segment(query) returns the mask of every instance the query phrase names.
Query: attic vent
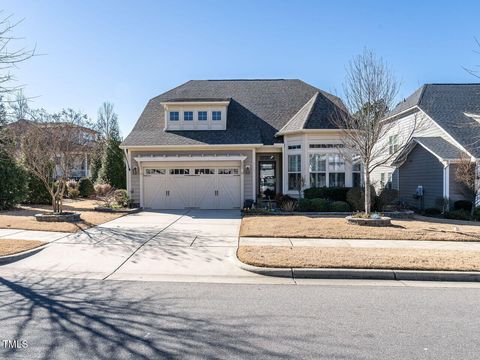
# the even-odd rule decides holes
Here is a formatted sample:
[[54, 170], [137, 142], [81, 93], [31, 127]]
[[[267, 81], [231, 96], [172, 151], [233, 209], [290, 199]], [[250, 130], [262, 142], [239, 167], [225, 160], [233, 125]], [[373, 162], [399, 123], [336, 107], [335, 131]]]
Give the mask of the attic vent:
[[464, 115], [471, 118], [476, 121], [480, 123], [480, 114], [468, 113], [464, 113]]

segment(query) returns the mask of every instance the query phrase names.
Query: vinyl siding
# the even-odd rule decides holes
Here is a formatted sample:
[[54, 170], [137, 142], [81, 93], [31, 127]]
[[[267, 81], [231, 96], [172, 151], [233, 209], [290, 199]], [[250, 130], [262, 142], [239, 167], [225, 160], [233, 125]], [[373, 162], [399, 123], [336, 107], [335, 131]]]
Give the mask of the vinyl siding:
[[452, 164], [450, 165], [449, 176], [449, 180], [450, 184], [449, 189], [450, 196], [449, 197], [452, 203], [459, 200], [463, 200], [466, 199], [471, 201], [471, 199], [467, 199], [466, 194], [468, 197], [468, 193], [464, 191], [464, 187], [460, 183], [456, 181], [455, 176], [457, 164]]
[[419, 185], [423, 186], [424, 192], [424, 197], [423, 208], [441, 207], [441, 200], [443, 197], [443, 166], [438, 159], [418, 144], [410, 153], [406, 161], [399, 167], [399, 193], [400, 201], [405, 202], [411, 206], [417, 208], [421, 207], [419, 200], [413, 198]]

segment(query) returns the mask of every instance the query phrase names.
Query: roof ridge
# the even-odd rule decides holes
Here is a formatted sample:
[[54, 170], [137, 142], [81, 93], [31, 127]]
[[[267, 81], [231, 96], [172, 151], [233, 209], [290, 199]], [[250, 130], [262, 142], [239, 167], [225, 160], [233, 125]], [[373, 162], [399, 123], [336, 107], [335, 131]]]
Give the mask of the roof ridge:
[[277, 133], [277, 134], [281, 134], [284, 130], [284, 129], [288, 127], [293, 120], [296, 119], [297, 115], [301, 113], [301, 111], [305, 109], [310, 103], [311, 102], [310, 108], [305, 118], [302, 122], [302, 129], [304, 128], [305, 124], [310, 116], [313, 109], [313, 105], [314, 105], [317, 99], [320, 92], [316, 91], [295, 114], [290, 118], [287, 122]]

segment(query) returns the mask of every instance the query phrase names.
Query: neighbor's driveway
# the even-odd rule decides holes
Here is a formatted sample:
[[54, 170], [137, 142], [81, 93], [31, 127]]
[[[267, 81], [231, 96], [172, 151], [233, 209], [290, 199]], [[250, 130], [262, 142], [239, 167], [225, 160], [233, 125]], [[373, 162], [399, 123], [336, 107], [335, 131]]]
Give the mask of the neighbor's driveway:
[[138, 280], [207, 281], [250, 282], [263, 277], [240, 269], [236, 266], [233, 260], [236, 251], [241, 220], [239, 211], [192, 210], [163, 212], [147, 211], [125, 216], [91, 229], [64, 237], [51, 242], [47, 248], [35, 255], [11, 264], [0, 267], [0, 276], [14, 275], [18, 276], [35, 274], [47, 277], [68, 277], [97, 279]]

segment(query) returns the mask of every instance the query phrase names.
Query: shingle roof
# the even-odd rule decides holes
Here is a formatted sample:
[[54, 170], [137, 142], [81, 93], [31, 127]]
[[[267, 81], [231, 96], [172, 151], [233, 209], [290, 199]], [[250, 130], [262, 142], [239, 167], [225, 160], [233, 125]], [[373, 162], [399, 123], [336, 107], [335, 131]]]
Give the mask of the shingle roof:
[[416, 105], [430, 117], [475, 157], [480, 157], [480, 123], [472, 117], [465, 114], [478, 114], [480, 117], [480, 84], [426, 84], [420, 88], [413, 94], [403, 102], [398, 105], [389, 115], [397, 114]]
[[[332, 124], [327, 121], [332, 112], [338, 107], [344, 108], [340, 100], [336, 97], [320, 90], [300, 80], [279, 80], [192, 80], [152, 99], [148, 103], [132, 131], [123, 142], [123, 146], [215, 144], [271, 144], [280, 140], [274, 136], [280, 129], [286, 125], [313, 96], [318, 93], [317, 100], [311, 110], [311, 115], [304, 124], [304, 128], [333, 128]], [[165, 124], [163, 102], [180, 101], [200, 101], [204, 99], [230, 100], [227, 115], [227, 129], [211, 131], [164, 131]]]
[[467, 155], [464, 152], [443, 138], [441, 137], [414, 137], [413, 140], [424, 147], [429, 150], [440, 158], [444, 160], [457, 160]]

